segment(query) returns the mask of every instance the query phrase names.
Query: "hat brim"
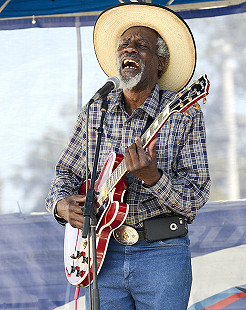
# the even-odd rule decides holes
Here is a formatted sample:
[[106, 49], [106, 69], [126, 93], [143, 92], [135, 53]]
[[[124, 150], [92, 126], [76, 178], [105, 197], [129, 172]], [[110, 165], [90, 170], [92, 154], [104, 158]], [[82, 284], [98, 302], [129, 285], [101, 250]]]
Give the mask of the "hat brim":
[[136, 3], [126, 3], [111, 7], [101, 13], [96, 21], [94, 29], [94, 49], [99, 63], [104, 72], [109, 76], [117, 76], [116, 51], [118, 39], [128, 29], [135, 26], [143, 26], [155, 29], [165, 41], [168, 47], [170, 55], [169, 61], [166, 69], [163, 75], [158, 81], [160, 88], [175, 91], [179, 91], [188, 84], [194, 73], [196, 62], [196, 49], [194, 40], [191, 32], [188, 26], [182, 18], [170, 9], [156, 4]]

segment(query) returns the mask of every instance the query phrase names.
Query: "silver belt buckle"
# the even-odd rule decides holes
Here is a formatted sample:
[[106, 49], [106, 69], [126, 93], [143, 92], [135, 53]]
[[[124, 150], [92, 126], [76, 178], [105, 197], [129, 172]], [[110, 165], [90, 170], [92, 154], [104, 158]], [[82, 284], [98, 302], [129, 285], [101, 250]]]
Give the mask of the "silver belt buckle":
[[138, 241], [139, 237], [137, 230], [132, 227], [125, 225], [121, 225], [119, 228], [113, 231], [113, 235], [116, 241], [123, 245], [132, 245], [136, 243]]

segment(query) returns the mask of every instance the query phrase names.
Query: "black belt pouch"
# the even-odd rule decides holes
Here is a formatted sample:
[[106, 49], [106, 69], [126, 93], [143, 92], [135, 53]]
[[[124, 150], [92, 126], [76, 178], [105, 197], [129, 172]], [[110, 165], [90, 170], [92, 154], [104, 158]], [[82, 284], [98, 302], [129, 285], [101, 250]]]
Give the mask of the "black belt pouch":
[[144, 221], [144, 229], [145, 241], [150, 242], [162, 240], [173, 238], [182, 237], [186, 235], [188, 231], [186, 220], [182, 216], [177, 215], [173, 216], [163, 216], [151, 218]]

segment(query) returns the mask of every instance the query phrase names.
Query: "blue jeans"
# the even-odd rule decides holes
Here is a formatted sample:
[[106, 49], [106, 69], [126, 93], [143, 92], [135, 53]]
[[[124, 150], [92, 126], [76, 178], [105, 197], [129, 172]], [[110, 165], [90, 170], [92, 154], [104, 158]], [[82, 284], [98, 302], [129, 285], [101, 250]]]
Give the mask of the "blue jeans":
[[[106, 257], [101, 270], [98, 276], [98, 283], [100, 298], [100, 310], [183, 310], [187, 309], [189, 298], [192, 279], [189, 239], [188, 236], [184, 237], [149, 243], [144, 241], [140, 241], [131, 246], [125, 246], [120, 244], [111, 237]], [[86, 309], [89, 310], [88, 290], [86, 287]]]

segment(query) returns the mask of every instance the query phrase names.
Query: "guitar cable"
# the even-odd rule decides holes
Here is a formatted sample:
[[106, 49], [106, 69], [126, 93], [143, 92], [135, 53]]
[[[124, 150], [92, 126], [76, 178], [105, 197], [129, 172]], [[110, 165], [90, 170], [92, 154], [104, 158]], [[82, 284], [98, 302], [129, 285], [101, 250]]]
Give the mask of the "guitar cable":
[[[77, 310], [78, 301], [80, 289], [80, 285], [77, 285], [76, 288], [74, 297], [75, 303], [75, 310]], [[88, 236], [88, 268], [90, 271], [90, 231], [89, 229]], [[91, 284], [89, 284], [89, 288], [90, 304], [90, 309], [92, 309], [92, 305], [91, 288]], [[91, 275], [89, 271], [88, 276], [89, 283], [91, 283]]]
[[74, 299], [75, 301], [75, 310], [77, 310], [77, 302], [79, 295], [80, 287], [78, 284], [76, 287]]

